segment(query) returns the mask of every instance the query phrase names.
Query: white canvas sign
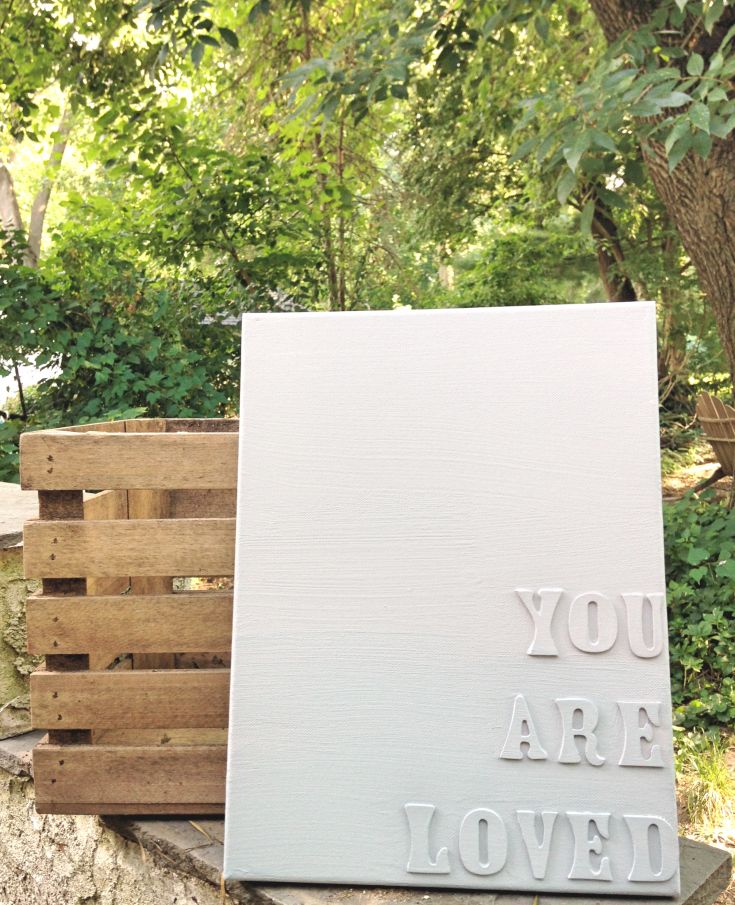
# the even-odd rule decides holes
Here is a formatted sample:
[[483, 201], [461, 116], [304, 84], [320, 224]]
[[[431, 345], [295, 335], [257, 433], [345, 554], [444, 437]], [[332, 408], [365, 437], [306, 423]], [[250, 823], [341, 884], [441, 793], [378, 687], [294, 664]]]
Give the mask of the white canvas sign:
[[532, 308], [266, 315], [244, 317], [234, 633], [224, 875], [234, 879], [672, 896], [679, 890], [659, 476], [655, 312], [649, 302]]

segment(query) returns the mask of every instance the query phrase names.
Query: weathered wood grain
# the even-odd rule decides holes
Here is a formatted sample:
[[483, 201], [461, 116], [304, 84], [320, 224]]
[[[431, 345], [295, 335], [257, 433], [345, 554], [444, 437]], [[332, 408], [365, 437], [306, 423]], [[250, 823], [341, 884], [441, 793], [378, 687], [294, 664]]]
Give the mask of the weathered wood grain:
[[94, 744], [99, 744], [123, 746], [153, 746], [186, 747], [208, 745], [227, 745], [228, 732], [227, 728], [211, 729], [108, 729], [94, 731]]
[[[164, 420], [166, 421], [166, 430], [169, 432], [177, 432], [182, 431], [191, 432], [222, 433], [220, 432], [237, 433], [239, 429], [239, 419], [233, 418], [169, 418]], [[136, 423], [143, 419], [134, 419]]]
[[28, 647], [30, 653], [43, 654], [50, 652], [69, 654], [93, 652], [103, 648], [131, 653], [225, 652], [231, 650], [232, 592], [198, 591], [161, 595], [115, 595], [59, 598], [40, 595], [30, 596], [27, 603]]
[[[128, 499], [128, 518], [133, 519], [162, 519], [170, 517], [170, 499], [167, 491], [156, 489], [131, 489], [127, 491]], [[132, 594], [141, 595], [155, 595], [171, 593], [173, 584], [173, 576], [169, 574], [164, 576], [131, 576], [130, 586]], [[153, 653], [139, 652], [129, 648], [133, 653], [133, 669], [160, 669], [175, 668], [174, 653]], [[130, 434], [146, 431], [165, 432], [166, 428], [165, 419], [149, 420], [145, 426], [135, 421], [127, 421], [126, 430]]]
[[21, 486], [27, 489], [67, 490], [76, 489], [232, 489], [236, 487], [237, 434], [232, 432], [137, 433], [128, 428], [128, 432], [72, 431], [52, 430], [27, 433], [21, 436]]
[[228, 724], [228, 709], [229, 669], [173, 670], [153, 670], [61, 672], [38, 670], [31, 675], [31, 717], [34, 728], [81, 729], [108, 729], [225, 728]]
[[109, 433], [125, 433], [127, 421], [122, 420], [117, 421], [108, 421], [66, 426], [58, 429], [67, 432], [87, 432], [91, 431]]
[[51, 523], [32, 521], [26, 523], [24, 539], [24, 568], [26, 577], [65, 578], [80, 575], [99, 577], [115, 577], [134, 573], [140, 576], [159, 576], [165, 574], [184, 576], [224, 576], [234, 574], [235, 519], [230, 518], [205, 519], [152, 519], [82, 522], [64, 520]]
[[192, 518], [235, 517], [236, 507], [236, 490], [173, 490], [168, 492], [169, 498], [169, 518]]
[[[84, 520], [105, 520], [124, 519], [128, 517], [128, 507], [127, 492], [123, 490], [107, 490], [94, 494], [84, 500]], [[130, 579], [126, 576], [107, 578], [88, 577], [86, 584], [88, 595], [114, 595], [124, 593], [129, 587]], [[84, 649], [89, 655], [89, 667], [94, 670], [106, 668], [120, 653], [120, 648], [110, 649], [104, 636], [100, 636], [95, 645]], [[46, 653], [54, 648], [46, 646], [38, 653]], [[33, 641], [29, 635], [29, 651]], [[79, 649], [68, 653], [78, 653], [83, 651]]]
[[82, 745], [70, 747], [42, 743], [33, 750], [37, 810], [41, 813], [72, 813], [217, 812], [223, 809], [226, 760], [226, 749], [222, 746], [177, 747], [154, 746], [131, 747], [127, 746]]
[[[82, 520], [84, 516], [84, 504], [82, 490], [62, 490], [60, 491], [39, 491], [39, 515], [41, 519], [54, 520]], [[62, 596], [72, 595], [79, 596], [86, 594], [87, 584], [84, 571], [79, 571], [72, 575], [57, 578], [43, 576], [42, 589], [44, 593]], [[86, 654], [58, 655], [46, 650], [46, 668], [58, 671], [85, 670], [89, 668], [91, 658]], [[68, 744], [90, 743], [92, 734], [86, 729], [69, 729], [50, 726], [49, 737], [52, 742]], [[24, 564], [26, 551], [24, 546]]]

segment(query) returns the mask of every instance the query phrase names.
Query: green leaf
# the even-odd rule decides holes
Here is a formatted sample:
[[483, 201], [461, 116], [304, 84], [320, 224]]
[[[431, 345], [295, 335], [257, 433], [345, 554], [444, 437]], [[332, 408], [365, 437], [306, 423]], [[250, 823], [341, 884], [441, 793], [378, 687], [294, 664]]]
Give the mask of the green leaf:
[[219, 26], [218, 30], [223, 41], [234, 49], [239, 49], [239, 40], [237, 34], [232, 30], [223, 26]]
[[717, 51], [711, 58], [709, 64], [707, 72], [708, 76], [718, 76], [724, 65], [724, 58], [721, 52]]
[[591, 235], [591, 226], [594, 214], [595, 207], [595, 203], [593, 200], [589, 200], [584, 206], [580, 216], [580, 229], [583, 235]]
[[549, 23], [547, 18], [538, 14], [534, 19], [534, 26], [539, 36], [544, 43], [548, 42], [549, 28]]
[[700, 130], [709, 134], [710, 126], [710, 112], [708, 107], [700, 101], [692, 105], [688, 112], [690, 120], [695, 127]]
[[673, 91], [663, 96], [656, 98], [656, 104], [662, 109], [679, 107], [689, 103], [692, 99], [690, 95], [684, 92], [678, 91]]
[[537, 137], [533, 136], [520, 144], [514, 151], [509, 159], [511, 163], [517, 162], [525, 157], [535, 148], [538, 143]]
[[693, 134], [688, 131], [674, 144], [668, 155], [668, 165], [670, 173], [674, 171], [677, 166], [686, 155], [691, 148], [693, 143]]
[[712, 144], [712, 139], [710, 135], [704, 132], [699, 132], [692, 138], [692, 148], [702, 159], [706, 159], [711, 150]]
[[687, 554], [686, 561], [691, 565], [695, 566], [710, 558], [710, 551], [701, 547], [691, 547]]
[[557, 184], [557, 197], [561, 205], [565, 204], [571, 192], [574, 188], [576, 184], [576, 177], [573, 171], [569, 169], [565, 169], [560, 178]]
[[204, 44], [197, 42], [191, 49], [191, 58], [194, 65], [198, 67], [202, 59], [204, 54], [205, 48]]
[[712, 0], [712, 2], [704, 14], [704, 26], [706, 31], [711, 34], [724, 9], [724, 0]]
[[735, 559], [730, 559], [718, 564], [715, 570], [717, 577], [724, 578], [735, 580]]
[[688, 120], [684, 119], [679, 119], [669, 133], [665, 140], [664, 145], [667, 155], [670, 154], [672, 146], [684, 135], [690, 131], [690, 126]]
[[255, 23], [260, 16], [270, 14], [270, 0], [258, 0], [258, 2], [254, 3], [248, 14], [248, 22], [251, 24]]
[[687, 74], [694, 76], [701, 76], [704, 70], [704, 59], [700, 54], [695, 52], [689, 58], [687, 62]]
[[618, 147], [610, 136], [600, 130], [595, 128], [590, 131], [594, 145], [605, 150], [616, 152]]
[[582, 155], [589, 147], [592, 140], [592, 136], [591, 132], [587, 131], [576, 136], [574, 140], [570, 145], [563, 148], [563, 155], [571, 171], [575, 173]]

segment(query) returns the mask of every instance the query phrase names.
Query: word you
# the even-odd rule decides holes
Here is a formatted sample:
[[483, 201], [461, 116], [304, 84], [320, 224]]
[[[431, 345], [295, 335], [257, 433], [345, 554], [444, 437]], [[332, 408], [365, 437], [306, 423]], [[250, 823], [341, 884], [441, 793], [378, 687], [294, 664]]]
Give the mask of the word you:
[[[580, 651], [593, 654], [604, 652], [612, 648], [618, 638], [619, 626], [617, 611], [611, 598], [598, 592], [584, 592], [574, 597], [570, 604], [567, 622], [567, 629], [570, 641]], [[623, 593], [622, 597], [625, 607], [628, 642], [633, 655], [645, 659], [659, 656], [664, 648], [666, 633], [665, 599], [663, 593]], [[532, 656], [558, 656], [558, 650], [551, 631], [555, 613], [565, 590], [558, 588], [543, 588], [537, 591], [517, 587], [516, 593], [533, 620], [534, 635], [527, 653]]]

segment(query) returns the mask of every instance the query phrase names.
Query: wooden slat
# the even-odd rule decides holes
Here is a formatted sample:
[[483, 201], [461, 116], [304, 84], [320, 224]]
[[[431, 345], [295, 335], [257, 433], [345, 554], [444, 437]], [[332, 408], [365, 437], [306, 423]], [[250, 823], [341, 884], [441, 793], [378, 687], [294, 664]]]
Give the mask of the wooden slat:
[[93, 422], [87, 424], [73, 425], [60, 428], [60, 430], [68, 432], [86, 432], [90, 431], [110, 433], [123, 433], [126, 429], [126, 422], [122, 420], [120, 421]]
[[224, 814], [224, 803], [217, 804], [203, 803], [189, 803], [181, 804], [161, 803], [123, 804], [104, 802], [91, 803], [87, 802], [39, 802], [36, 798], [35, 807], [36, 812], [40, 814], [69, 815], [103, 815], [107, 816], [118, 815], [170, 815], [209, 816], [213, 817]]
[[[120, 490], [108, 490], [93, 495], [84, 500], [84, 519], [87, 521], [125, 519], [128, 517], [128, 507], [127, 492]], [[130, 583], [129, 575], [111, 578], [100, 578], [90, 577], [87, 581], [87, 595], [107, 595], [120, 594], [128, 590]]]
[[[155, 519], [170, 518], [170, 499], [167, 491], [148, 489], [130, 489], [128, 493], [128, 518], [133, 519]], [[157, 595], [171, 593], [173, 586], [173, 576], [141, 576], [131, 575], [131, 593], [138, 595]], [[174, 668], [176, 664], [174, 653], [149, 653], [128, 648], [133, 653], [132, 664], [134, 669], [161, 669]], [[165, 418], [152, 421], [148, 421], [144, 427], [138, 421], [128, 421], [126, 427], [127, 433], [137, 433], [145, 431], [165, 432], [166, 428]]]
[[[84, 520], [83, 492], [79, 490], [62, 490], [60, 491], [39, 491], [39, 517], [44, 519], [55, 520]], [[68, 595], [81, 596], [86, 594], [87, 583], [82, 570], [75, 574], [62, 577], [43, 577], [42, 586], [44, 594], [64, 596]], [[58, 671], [75, 670], [84, 670], [89, 668], [89, 658], [88, 654], [60, 655], [47, 652], [45, 660], [47, 668]], [[80, 730], [48, 727], [50, 742], [63, 744], [91, 743], [91, 733], [84, 729]]]
[[155, 746], [92, 746], [82, 745], [71, 747], [41, 744], [34, 749], [36, 809], [41, 813], [214, 813], [222, 810], [225, 794], [226, 751], [224, 746], [177, 747]]
[[698, 418], [719, 462], [726, 474], [731, 475], [735, 473], [735, 444], [730, 444], [735, 437], [735, 429], [732, 422], [735, 411], [716, 397], [705, 394], [701, 394], [697, 401], [696, 410]]
[[31, 654], [92, 652], [102, 648], [130, 653], [198, 652], [202, 651], [229, 652], [231, 644], [232, 592], [197, 591], [145, 596], [125, 595], [74, 597], [64, 598], [33, 595], [27, 601], [28, 650]]
[[[171, 432], [183, 431], [192, 432], [220, 432], [237, 433], [239, 429], [239, 419], [233, 418], [197, 418], [193, 419], [183, 418], [170, 418], [164, 419], [166, 423], [166, 431]], [[141, 419], [134, 419], [137, 422]]]
[[97, 730], [94, 734], [94, 743], [99, 744], [123, 746], [180, 746], [185, 747], [207, 745], [227, 745], [228, 732], [226, 728], [216, 729], [118, 729]]
[[169, 518], [190, 518], [235, 517], [236, 511], [236, 490], [179, 490], [169, 491]]
[[154, 670], [59, 672], [39, 670], [31, 674], [31, 716], [33, 727], [48, 729], [111, 729], [226, 728], [228, 723], [229, 670], [174, 670]]
[[[128, 509], [127, 490], [105, 490], [84, 499], [84, 520], [124, 519], [128, 517]], [[129, 576], [111, 578], [99, 578], [91, 577], [87, 579], [87, 595], [109, 595], [120, 594], [128, 590], [130, 583]], [[120, 650], [107, 648], [104, 637], [101, 637], [96, 645], [90, 648], [85, 648], [85, 652], [89, 653], [89, 668], [93, 670], [106, 668], [118, 657]], [[110, 422], [117, 426], [125, 422]], [[44, 652], [52, 649], [47, 647]]]
[[236, 488], [237, 434], [232, 432], [142, 433], [70, 432], [58, 430], [25, 433], [21, 437], [21, 487], [28, 489], [208, 489], [231, 489]]
[[141, 576], [158, 576], [165, 574], [180, 576], [225, 576], [234, 574], [235, 519], [161, 519], [82, 522], [72, 521], [58, 521], [51, 523], [40, 521], [26, 522], [24, 528], [24, 567], [26, 577], [61, 578], [83, 575], [99, 577], [114, 577], [134, 573]]

